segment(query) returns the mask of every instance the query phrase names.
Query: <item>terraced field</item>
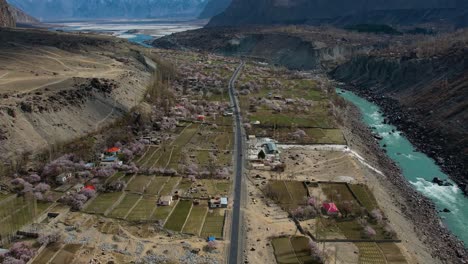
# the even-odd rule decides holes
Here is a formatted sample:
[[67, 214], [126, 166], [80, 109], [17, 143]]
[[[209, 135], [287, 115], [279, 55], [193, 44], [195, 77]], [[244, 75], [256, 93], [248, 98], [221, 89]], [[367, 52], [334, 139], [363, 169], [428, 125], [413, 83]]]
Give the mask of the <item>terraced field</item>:
[[192, 201], [190, 200], [182, 200], [177, 203], [177, 204], [169, 218], [168, 218], [164, 227], [167, 229], [179, 232], [181, 231], [189, 214], [192, 207]]
[[223, 210], [213, 210], [213, 211], [207, 213], [205, 220], [201, 234], [201, 237], [215, 236], [217, 238], [222, 238], [223, 236], [224, 224], [224, 215], [225, 211]]
[[122, 200], [108, 215], [110, 217], [115, 218], [119, 218], [124, 219], [128, 213], [141, 197], [139, 194], [126, 193], [124, 198]]
[[91, 213], [102, 214], [116, 202], [122, 194], [123, 193], [117, 192], [113, 192], [115, 193], [101, 193], [86, 207], [84, 211], [88, 213]]
[[143, 196], [143, 197], [133, 209], [130, 213], [126, 219], [130, 221], [136, 221], [149, 220], [156, 208], [157, 200], [158, 200], [156, 196]]
[[184, 233], [199, 235], [204, 222], [205, 216], [208, 210], [207, 204], [206, 203], [202, 203], [202, 204], [193, 206], [189, 216], [185, 225], [182, 231]]

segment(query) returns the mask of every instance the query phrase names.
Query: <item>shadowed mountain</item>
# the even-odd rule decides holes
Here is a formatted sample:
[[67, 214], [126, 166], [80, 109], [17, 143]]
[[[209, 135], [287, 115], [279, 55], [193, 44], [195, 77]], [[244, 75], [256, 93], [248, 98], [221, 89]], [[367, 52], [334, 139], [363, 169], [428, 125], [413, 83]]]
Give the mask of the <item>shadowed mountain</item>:
[[468, 5], [464, 0], [431, 0], [427, 1], [419, 0], [378, 0], [374, 1], [364, 0], [357, 0], [353, 1], [339, 0], [322, 1], [318, 0], [259, 0], [255, 1], [243, 0], [234, 0], [227, 10], [211, 20], [208, 26], [230, 26], [260, 24], [328, 24], [343, 25], [355, 23], [375, 23], [384, 24], [388, 23], [399, 24], [430, 23], [448, 23], [458, 26], [464, 26], [468, 25], [467, 13]]
[[221, 13], [226, 10], [229, 6], [231, 4], [232, 0], [210, 0], [207, 4], [202, 12], [199, 16], [200, 19], [204, 19], [211, 18]]

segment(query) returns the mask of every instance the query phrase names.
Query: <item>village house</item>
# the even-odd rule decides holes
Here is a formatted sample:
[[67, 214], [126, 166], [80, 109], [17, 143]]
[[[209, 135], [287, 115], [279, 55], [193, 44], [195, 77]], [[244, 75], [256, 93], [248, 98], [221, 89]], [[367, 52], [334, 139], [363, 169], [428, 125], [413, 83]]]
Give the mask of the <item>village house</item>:
[[67, 173], [62, 173], [57, 176], [56, 176], [55, 180], [57, 184], [64, 184], [66, 183], [72, 178], [73, 174], [69, 172], [65, 172]]
[[173, 202], [173, 197], [171, 196], [161, 196], [158, 201], [158, 205], [163, 206], [170, 206]]
[[216, 197], [218, 198], [210, 199], [209, 202], [209, 207], [212, 208], [227, 208], [228, 204], [228, 198], [226, 197]]

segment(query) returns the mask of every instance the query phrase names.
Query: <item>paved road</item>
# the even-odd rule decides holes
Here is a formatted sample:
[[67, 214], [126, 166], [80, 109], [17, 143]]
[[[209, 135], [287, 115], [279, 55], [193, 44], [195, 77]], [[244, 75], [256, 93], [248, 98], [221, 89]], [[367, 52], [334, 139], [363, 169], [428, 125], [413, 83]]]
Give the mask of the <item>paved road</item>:
[[234, 151], [235, 161], [234, 194], [234, 200], [232, 214], [230, 245], [228, 263], [233, 264], [242, 263], [243, 247], [243, 240], [241, 224], [243, 222], [241, 214], [241, 208], [243, 193], [243, 187], [242, 189], [243, 182], [242, 178], [243, 174], [243, 151], [244, 139], [242, 131], [241, 115], [237, 99], [236, 97], [234, 85], [244, 64], [242, 61], [234, 73], [229, 83], [229, 92], [231, 103], [234, 109], [235, 127], [235, 147]]

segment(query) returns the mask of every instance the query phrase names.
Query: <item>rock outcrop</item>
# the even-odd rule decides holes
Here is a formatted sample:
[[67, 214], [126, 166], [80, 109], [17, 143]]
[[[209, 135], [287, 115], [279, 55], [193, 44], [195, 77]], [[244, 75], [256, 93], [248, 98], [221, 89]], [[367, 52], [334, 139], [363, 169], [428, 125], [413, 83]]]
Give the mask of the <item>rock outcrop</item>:
[[16, 23], [27, 24], [35, 24], [40, 22], [39, 20], [29, 15], [20, 9], [10, 4], [9, 6], [9, 10], [14, 19]]
[[15, 27], [16, 25], [14, 18], [11, 13], [9, 7], [8, 3], [4, 0], [0, 0], [0, 27]]

